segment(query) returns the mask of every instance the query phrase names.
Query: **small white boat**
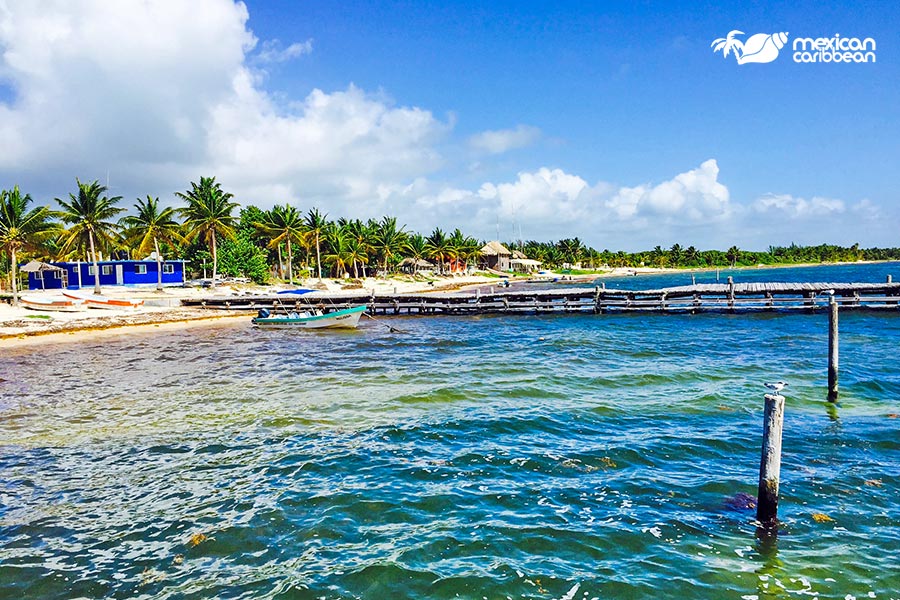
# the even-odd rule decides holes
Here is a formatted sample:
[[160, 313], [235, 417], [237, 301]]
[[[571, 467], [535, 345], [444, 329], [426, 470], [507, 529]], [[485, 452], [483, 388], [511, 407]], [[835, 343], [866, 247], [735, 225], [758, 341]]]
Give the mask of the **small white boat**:
[[56, 311], [73, 312], [86, 310], [87, 306], [83, 300], [63, 297], [51, 297], [20, 297], [19, 301], [23, 307], [34, 310], [47, 311]]
[[88, 308], [112, 309], [135, 308], [144, 304], [144, 300], [138, 300], [126, 298], [118, 298], [95, 295], [69, 291], [62, 291], [62, 295], [69, 299], [82, 300]]
[[259, 326], [298, 327], [310, 329], [327, 328], [357, 328], [360, 317], [367, 308], [363, 305], [324, 314], [321, 310], [316, 309], [302, 312], [289, 312], [283, 315], [271, 315], [267, 309], [261, 309], [256, 317], [251, 320], [253, 324]]

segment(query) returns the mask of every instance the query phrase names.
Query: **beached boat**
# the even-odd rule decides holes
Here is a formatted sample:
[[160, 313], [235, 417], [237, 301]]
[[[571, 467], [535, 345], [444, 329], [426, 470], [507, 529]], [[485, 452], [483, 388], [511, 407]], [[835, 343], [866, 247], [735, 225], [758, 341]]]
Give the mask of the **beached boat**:
[[47, 311], [56, 311], [73, 312], [86, 310], [87, 306], [83, 300], [70, 298], [49, 296], [47, 297], [20, 297], [19, 302], [23, 307], [34, 310]]
[[320, 310], [314, 309], [302, 312], [290, 312], [280, 315], [272, 315], [267, 309], [261, 309], [252, 320], [253, 325], [264, 326], [298, 327], [311, 329], [326, 328], [356, 328], [362, 314], [366, 310], [366, 306], [362, 305], [332, 312], [325, 314]]
[[77, 300], [82, 300], [88, 308], [109, 309], [135, 308], [144, 304], [144, 300], [140, 300], [125, 298], [117, 298], [94, 295], [95, 294], [85, 294], [69, 291], [62, 291], [62, 295], [67, 298]]

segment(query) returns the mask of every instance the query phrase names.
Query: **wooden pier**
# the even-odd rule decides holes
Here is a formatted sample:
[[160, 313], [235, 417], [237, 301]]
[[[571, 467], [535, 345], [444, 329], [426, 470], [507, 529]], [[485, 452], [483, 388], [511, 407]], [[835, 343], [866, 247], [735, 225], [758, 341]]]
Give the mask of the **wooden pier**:
[[649, 290], [622, 290], [597, 287], [572, 287], [557, 289], [531, 290], [509, 289], [484, 291], [485, 285], [474, 291], [443, 293], [373, 294], [350, 292], [343, 294], [312, 292], [301, 295], [281, 295], [211, 296], [204, 298], [182, 300], [183, 305], [216, 309], [249, 310], [286, 308], [290, 309], [318, 306], [326, 312], [366, 304], [371, 314], [400, 315], [427, 315], [436, 314], [467, 315], [509, 313], [585, 313], [600, 314], [630, 312], [680, 313], [778, 311], [814, 311], [827, 309], [832, 297], [841, 309], [900, 310], [900, 283], [759, 283], [702, 284]]

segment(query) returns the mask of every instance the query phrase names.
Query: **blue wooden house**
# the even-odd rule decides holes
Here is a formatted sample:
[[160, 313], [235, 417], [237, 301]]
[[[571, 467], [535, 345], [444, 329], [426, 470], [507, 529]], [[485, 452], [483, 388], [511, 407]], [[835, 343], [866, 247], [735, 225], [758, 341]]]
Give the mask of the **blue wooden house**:
[[[59, 269], [28, 273], [29, 289], [70, 289], [89, 288], [94, 286], [94, 268], [92, 262], [56, 262], [48, 263]], [[132, 285], [149, 286], [158, 284], [157, 260], [112, 260], [110, 261], [98, 261], [101, 286]], [[185, 260], [167, 260], [162, 262], [162, 285], [180, 285], [184, 283]]]

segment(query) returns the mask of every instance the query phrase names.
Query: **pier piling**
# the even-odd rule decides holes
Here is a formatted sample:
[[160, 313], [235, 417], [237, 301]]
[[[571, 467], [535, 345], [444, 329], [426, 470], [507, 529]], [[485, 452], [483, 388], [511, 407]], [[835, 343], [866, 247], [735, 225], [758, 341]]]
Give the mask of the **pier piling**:
[[779, 394], [765, 394], [765, 401], [763, 437], [759, 476], [757, 511], [757, 520], [766, 527], [774, 526], [777, 519], [777, 512], [779, 496], [779, 486], [781, 459], [784, 406], [785, 398]]
[[829, 340], [828, 383], [828, 401], [835, 402], [838, 397], [838, 378], [839, 356], [839, 334], [838, 330], [839, 316], [839, 308], [835, 296], [831, 295], [829, 306], [830, 310], [829, 315]]

